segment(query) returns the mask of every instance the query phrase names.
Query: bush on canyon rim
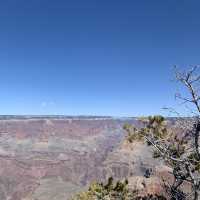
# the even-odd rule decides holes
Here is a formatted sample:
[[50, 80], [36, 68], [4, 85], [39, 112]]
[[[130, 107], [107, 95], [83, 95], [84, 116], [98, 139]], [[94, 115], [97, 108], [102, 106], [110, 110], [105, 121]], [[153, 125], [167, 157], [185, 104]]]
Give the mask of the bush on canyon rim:
[[128, 189], [128, 180], [123, 181], [119, 181], [115, 183], [114, 184], [113, 179], [111, 176], [108, 180], [107, 184], [99, 183], [95, 183], [91, 184], [88, 190], [84, 192], [82, 192], [76, 195], [72, 200], [166, 200], [166, 198], [162, 196], [158, 195], [148, 195], [144, 197], [141, 197], [137, 196], [137, 191], [132, 191]]

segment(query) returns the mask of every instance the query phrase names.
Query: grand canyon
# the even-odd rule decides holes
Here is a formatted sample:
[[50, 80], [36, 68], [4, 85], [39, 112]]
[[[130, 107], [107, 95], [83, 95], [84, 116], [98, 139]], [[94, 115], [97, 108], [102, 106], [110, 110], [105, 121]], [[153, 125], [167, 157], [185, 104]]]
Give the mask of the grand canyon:
[[149, 192], [143, 185], [145, 179], [149, 190], [159, 190], [159, 183], [156, 175], [149, 179], [144, 178], [146, 170], [151, 169], [155, 173], [164, 164], [159, 160], [152, 159], [152, 155], [151, 148], [136, 141], [131, 147], [124, 142], [125, 133], [122, 127], [127, 122], [140, 127], [139, 121], [135, 118], [90, 117], [56, 117], [8, 116], [2, 116], [0, 122], [0, 200], [68, 200], [73, 195], [85, 188], [94, 181], [105, 181], [111, 176], [118, 180], [129, 177], [129, 180], [134, 179], [133, 183], [134, 187], [143, 187], [145, 192]]

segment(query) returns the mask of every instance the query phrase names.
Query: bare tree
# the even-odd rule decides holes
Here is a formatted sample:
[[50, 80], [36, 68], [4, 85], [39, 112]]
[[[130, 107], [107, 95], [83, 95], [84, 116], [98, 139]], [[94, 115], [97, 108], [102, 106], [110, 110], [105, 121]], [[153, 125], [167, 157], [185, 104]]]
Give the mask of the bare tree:
[[[182, 133], [178, 136], [172, 132], [167, 131], [164, 123], [164, 119], [160, 116], [156, 116], [148, 118], [148, 124], [145, 120], [145, 127], [134, 133], [140, 133], [145, 138], [148, 143], [154, 147], [156, 152], [155, 157], [162, 157], [165, 161], [173, 170], [173, 175], [174, 179], [173, 183], [167, 184], [166, 185], [167, 188], [172, 200], [180, 200], [189, 199], [196, 200], [200, 199], [200, 151], [199, 147], [200, 123], [200, 75], [198, 66], [194, 66], [189, 70], [184, 72], [180, 72], [175, 66], [175, 76], [177, 81], [185, 88], [188, 93], [184, 96], [178, 92], [175, 97], [179, 99], [185, 104], [192, 104], [188, 107], [191, 108], [191, 117], [179, 117], [175, 119], [177, 125], [178, 123], [178, 128], [182, 130]], [[187, 184], [190, 188], [190, 192], [186, 193], [183, 188]], [[129, 136], [130, 139], [130, 133]]]
[[[181, 125], [179, 123], [179, 127], [184, 125], [182, 122], [184, 120], [186, 121], [186, 127], [182, 127], [186, 130], [181, 140], [176, 141], [177, 143], [176, 150], [179, 155], [172, 154], [172, 149], [163, 145], [163, 143], [159, 142], [155, 142], [155, 140], [150, 139], [145, 136], [148, 141], [160, 152], [164, 159], [166, 159], [173, 164], [173, 168], [174, 182], [170, 188], [170, 191], [173, 199], [192, 199], [196, 200], [200, 199], [200, 175], [199, 171], [200, 163], [199, 137], [200, 131], [200, 96], [199, 92], [200, 86], [200, 75], [198, 66], [194, 66], [189, 70], [184, 72], [180, 72], [175, 66], [175, 74], [176, 80], [180, 83], [187, 89], [188, 95], [184, 96], [179, 93], [176, 94], [176, 98], [178, 98], [184, 102], [181, 103], [190, 103], [194, 108], [194, 112], [192, 109], [192, 117], [191, 117], [181, 120]], [[191, 186], [191, 192], [188, 196], [181, 192], [181, 186], [184, 182], [188, 182]], [[184, 143], [187, 147], [187, 151], [184, 147], [184, 151], [180, 152], [181, 151], [180, 147], [183, 147]], [[191, 129], [191, 125], [193, 126]]]

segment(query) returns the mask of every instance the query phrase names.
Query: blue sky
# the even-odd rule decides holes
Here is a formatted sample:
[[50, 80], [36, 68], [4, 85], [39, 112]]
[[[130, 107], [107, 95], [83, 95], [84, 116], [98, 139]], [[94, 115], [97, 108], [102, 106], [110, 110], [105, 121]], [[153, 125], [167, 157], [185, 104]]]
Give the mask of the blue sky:
[[162, 112], [162, 106], [178, 106], [174, 99], [174, 94], [177, 85], [171, 81], [173, 77], [172, 68], [174, 64], [183, 68], [189, 65], [199, 64], [200, 40], [200, 2], [196, 0], [136, 0], [48, 0], [8, 0], [0, 2], [0, 89], [1, 93], [0, 104], [0, 114], [58, 114], [77, 115], [81, 114], [96, 115], [130, 116], [156, 114]]

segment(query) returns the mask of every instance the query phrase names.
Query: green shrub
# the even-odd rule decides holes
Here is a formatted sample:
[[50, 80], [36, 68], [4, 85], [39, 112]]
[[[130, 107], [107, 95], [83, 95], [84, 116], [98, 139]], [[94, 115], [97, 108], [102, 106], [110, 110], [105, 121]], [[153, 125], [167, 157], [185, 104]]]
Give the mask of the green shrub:
[[103, 183], [95, 183], [91, 184], [91, 185], [87, 191], [81, 193], [76, 195], [72, 200], [165, 200], [167, 199], [163, 196], [158, 194], [154, 195], [148, 195], [144, 197], [138, 196], [137, 191], [130, 191], [127, 186], [128, 186], [128, 180], [122, 181], [118, 181], [115, 183], [114, 184], [113, 179], [111, 176], [108, 180], [107, 184], [104, 185]]

